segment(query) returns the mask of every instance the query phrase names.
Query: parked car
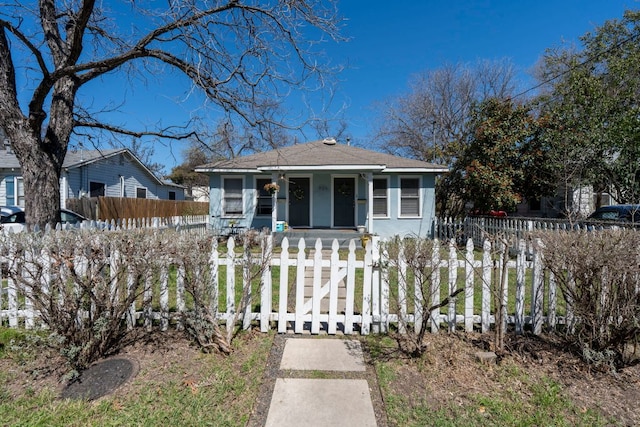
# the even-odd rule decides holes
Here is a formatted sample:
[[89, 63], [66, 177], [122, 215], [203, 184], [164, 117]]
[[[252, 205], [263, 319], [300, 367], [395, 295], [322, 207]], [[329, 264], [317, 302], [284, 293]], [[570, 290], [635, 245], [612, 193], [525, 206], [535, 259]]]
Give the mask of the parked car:
[[[26, 219], [24, 210], [20, 207], [16, 206], [4, 206], [0, 208], [0, 229], [6, 231], [10, 230], [14, 232], [19, 232], [24, 230], [26, 226]], [[83, 216], [66, 209], [61, 209], [61, 223], [64, 225], [78, 225], [87, 219], [83, 217]]]
[[21, 207], [14, 206], [2, 206], [0, 209], [0, 229], [7, 231], [10, 230], [16, 232], [22, 231], [25, 227], [25, 214]]
[[640, 205], [626, 204], [624, 205], [617, 205], [603, 206], [599, 208], [588, 217], [588, 221], [611, 221], [640, 223]]

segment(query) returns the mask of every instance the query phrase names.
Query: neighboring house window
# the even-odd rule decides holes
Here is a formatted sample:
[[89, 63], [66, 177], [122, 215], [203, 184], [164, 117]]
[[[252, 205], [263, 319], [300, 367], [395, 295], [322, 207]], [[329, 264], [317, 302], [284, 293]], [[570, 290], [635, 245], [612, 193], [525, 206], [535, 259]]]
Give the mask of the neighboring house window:
[[420, 182], [419, 178], [400, 178], [400, 216], [409, 217], [420, 217]]
[[263, 187], [272, 181], [270, 179], [262, 178], [256, 179], [257, 200], [256, 215], [261, 216], [270, 216], [272, 213], [273, 202], [273, 198], [271, 194]]
[[90, 197], [104, 197], [105, 195], [105, 189], [106, 187], [104, 183], [94, 182], [90, 181], [89, 186], [90, 193]]
[[381, 178], [379, 179], [373, 179], [373, 217], [388, 217], [388, 180], [385, 178]]
[[147, 197], [147, 189], [143, 187], [140, 187], [136, 188], [136, 198], [141, 198], [146, 199]]
[[171, 200], [176, 200], [176, 192], [174, 191], [169, 191], [168, 194], [168, 199]]
[[19, 206], [24, 207], [24, 188], [23, 181], [22, 177], [7, 176], [5, 179], [6, 205], [11, 206]]
[[243, 215], [243, 178], [223, 178], [223, 216], [238, 215]]

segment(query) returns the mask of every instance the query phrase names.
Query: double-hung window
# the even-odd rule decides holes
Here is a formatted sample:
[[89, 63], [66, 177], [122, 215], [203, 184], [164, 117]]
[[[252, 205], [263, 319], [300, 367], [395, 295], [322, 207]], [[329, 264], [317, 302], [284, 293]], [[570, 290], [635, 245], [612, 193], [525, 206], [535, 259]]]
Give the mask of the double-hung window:
[[373, 217], [388, 217], [388, 178], [373, 178]]
[[400, 178], [400, 217], [420, 217], [420, 179], [416, 177], [417, 178]]
[[257, 178], [256, 181], [256, 189], [257, 197], [256, 216], [269, 216], [272, 214], [273, 206], [273, 196], [266, 190], [264, 188], [265, 185], [271, 182], [271, 179], [263, 178]]
[[243, 178], [223, 178], [223, 216], [235, 216], [243, 214]]
[[6, 176], [5, 179], [6, 205], [10, 206], [14, 205], [24, 207], [24, 188], [23, 181], [22, 177], [16, 176]]

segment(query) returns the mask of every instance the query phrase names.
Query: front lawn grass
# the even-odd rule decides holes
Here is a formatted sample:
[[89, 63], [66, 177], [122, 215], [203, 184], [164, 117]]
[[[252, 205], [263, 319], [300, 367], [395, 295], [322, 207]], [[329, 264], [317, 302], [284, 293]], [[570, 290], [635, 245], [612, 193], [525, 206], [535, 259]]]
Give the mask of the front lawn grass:
[[[0, 369], [0, 424], [10, 426], [87, 426], [91, 425], [112, 426], [244, 426], [248, 421], [257, 396], [273, 338], [272, 334], [243, 333], [234, 342], [234, 353], [229, 357], [216, 354], [204, 354], [188, 344], [184, 338], [166, 343], [160, 348], [146, 348], [135, 356], [140, 364], [140, 371], [131, 381], [112, 394], [91, 402], [79, 400], [60, 399], [55, 382], [42, 385], [35, 381], [30, 386], [28, 377], [18, 375], [15, 369]], [[0, 354], [0, 367], [16, 366], [12, 349]], [[175, 335], [164, 336], [167, 340], [175, 339]], [[18, 389], [15, 384], [23, 382], [23, 386]]]

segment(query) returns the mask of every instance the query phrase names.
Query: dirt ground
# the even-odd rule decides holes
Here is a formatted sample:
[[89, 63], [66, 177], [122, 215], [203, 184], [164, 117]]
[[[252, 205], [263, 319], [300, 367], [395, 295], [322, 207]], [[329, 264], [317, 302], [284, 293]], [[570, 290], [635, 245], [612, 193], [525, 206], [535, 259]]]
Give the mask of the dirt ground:
[[[551, 339], [513, 336], [508, 340], [509, 353], [499, 357], [498, 363], [510, 363], [527, 377], [533, 379], [550, 378], [563, 386], [563, 394], [568, 395], [579, 408], [598, 408], [606, 417], [616, 419], [623, 425], [640, 425], [640, 365], [628, 367], [615, 373], [591, 368]], [[497, 378], [493, 369], [477, 362], [474, 355], [476, 351], [488, 349], [490, 337], [479, 335], [454, 335], [440, 334], [428, 337], [429, 350], [420, 364], [410, 360], [403, 360], [390, 346], [388, 353], [375, 356], [379, 358], [396, 358], [401, 363], [397, 370], [397, 376], [392, 385], [394, 392], [408, 396], [429, 394], [429, 400], [435, 410], [450, 404], [453, 400], [461, 405], [468, 403], [468, 395], [484, 393], [488, 395], [504, 391], [504, 380]], [[160, 336], [151, 335], [142, 342], [126, 348], [118, 357], [128, 357], [136, 361], [136, 381], [129, 381], [112, 392], [122, 396], [136, 392], [135, 387], [145, 387], [145, 381], [157, 383], [161, 379], [169, 381], [189, 381], [190, 373], [196, 378], [198, 374], [197, 357], [198, 350], [179, 334], [169, 337], [165, 333]], [[0, 359], [0, 370], [11, 373], [13, 380], [7, 391], [16, 396], [46, 385], [62, 391], [61, 375], [64, 371], [62, 360], [51, 352], [41, 352], [39, 358], [20, 365], [9, 359]], [[260, 406], [260, 401], [267, 405], [271, 397], [260, 395], [254, 411]], [[272, 353], [278, 353], [277, 344], [280, 340], [276, 339]], [[252, 347], [248, 345], [244, 347], [248, 353]], [[234, 355], [240, 359], [248, 355]], [[268, 366], [264, 377], [270, 374]]]
[[401, 362], [396, 371], [397, 376], [391, 383], [393, 394], [404, 396], [413, 396], [418, 399], [426, 397], [434, 411], [455, 403], [461, 406], [470, 404], [472, 395], [504, 395], [505, 391], [524, 390], [522, 398], [526, 400], [526, 387], [518, 387], [517, 381], [535, 382], [545, 379], [551, 379], [562, 386], [562, 395], [571, 399], [579, 411], [596, 408], [608, 419], [612, 419], [624, 426], [639, 426], [640, 420], [640, 365], [630, 366], [613, 373], [607, 368], [595, 368], [586, 364], [575, 355], [568, 352], [562, 343], [551, 337], [519, 336], [509, 335], [505, 344], [509, 350], [497, 358], [497, 365], [508, 366], [518, 373], [506, 381], [494, 366], [478, 363], [476, 352], [490, 350], [492, 336], [476, 334], [439, 335], [426, 336], [429, 343], [427, 353], [422, 361], [410, 360], [401, 361], [396, 351], [390, 351], [388, 355], [381, 354], [379, 358], [392, 357]]

